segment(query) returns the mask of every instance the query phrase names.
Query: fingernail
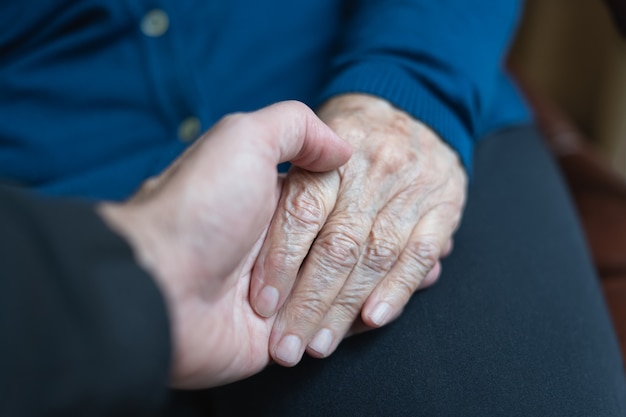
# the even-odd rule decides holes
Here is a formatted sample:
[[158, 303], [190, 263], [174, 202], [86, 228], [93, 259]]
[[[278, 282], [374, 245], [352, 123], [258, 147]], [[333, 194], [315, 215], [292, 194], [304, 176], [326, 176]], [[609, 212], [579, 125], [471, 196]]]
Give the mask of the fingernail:
[[328, 329], [324, 328], [318, 331], [308, 346], [313, 350], [322, 355], [326, 357], [329, 353], [329, 350], [333, 340], [333, 333]]
[[260, 315], [264, 317], [270, 317], [275, 314], [275, 311], [277, 307], [279, 298], [279, 293], [277, 289], [271, 286], [265, 286], [259, 294], [256, 301], [256, 312]]
[[391, 313], [391, 306], [387, 303], [379, 303], [374, 310], [370, 317], [373, 323], [378, 326], [383, 326], [388, 320]]
[[288, 335], [282, 339], [275, 349], [275, 356], [282, 361], [289, 365], [295, 365], [299, 360], [302, 354], [301, 351], [302, 344], [301, 340], [298, 336], [292, 335]]

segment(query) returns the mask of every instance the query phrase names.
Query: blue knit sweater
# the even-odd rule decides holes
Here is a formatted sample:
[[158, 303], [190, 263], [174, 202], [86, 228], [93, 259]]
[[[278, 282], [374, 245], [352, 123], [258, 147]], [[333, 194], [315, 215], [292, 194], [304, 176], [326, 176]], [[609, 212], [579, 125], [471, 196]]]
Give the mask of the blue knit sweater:
[[196, 137], [228, 112], [253, 110], [279, 100], [298, 99], [314, 107], [332, 96], [348, 92], [363, 92], [381, 96], [428, 124], [456, 150], [469, 170], [475, 141], [493, 130], [529, 120], [527, 111], [503, 69], [503, 60], [519, 18], [521, 0], [232, 0], [210, 1], [176, 0], [25, 0], [0, 3], [0, 126], [0, 178], [37, 189], [44, 193], [118, 199], [128, 196], [147, 177], [158, 173]]

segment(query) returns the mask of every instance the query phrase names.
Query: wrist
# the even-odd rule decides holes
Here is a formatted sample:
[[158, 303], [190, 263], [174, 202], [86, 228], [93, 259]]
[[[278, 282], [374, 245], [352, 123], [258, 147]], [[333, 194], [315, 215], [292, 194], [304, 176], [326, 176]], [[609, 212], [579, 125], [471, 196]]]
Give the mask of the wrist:
[[321, 105], [317, 112], [322, 117], [345, 113], [349, 114], [360, 113], [371, 113], [375, 114], [396, 112], [401, 113], [408, 117], [412, 117], [394, 106], [388, 101], [380, 97], [368, 94], [360, 93], [346, 93], [331, 98]]
[[[429, 140], [441, 141], [440, 137], [428, 126], [383, 98], [371, 95], [358, 93], [352, 93], [335, 96], [323, 104], [318, 110], [319, 117], [333, 129], [340, 128], [340, 135], [354, 146], [358, 144], [360, 140], [372, 140], [372, 137], [390, 138], [391, 136], [429, 138]], [[372, 133], [384, 133], [377, 135], [372, 135]]]

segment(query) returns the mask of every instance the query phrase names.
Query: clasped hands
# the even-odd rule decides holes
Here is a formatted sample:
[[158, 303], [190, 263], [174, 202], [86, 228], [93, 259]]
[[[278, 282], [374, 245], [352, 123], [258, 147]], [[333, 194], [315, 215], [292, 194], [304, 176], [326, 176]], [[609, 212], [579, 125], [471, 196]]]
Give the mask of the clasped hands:
[[[298, 363], [305, 351], [316, 357], [329, 356], [348, 333], [383, 326], [398, 316], [414, 291], [434, 283], [442, 267], [438, 260], [452, 250], [452, 235], [459, 222], [466, 195], [466, 176], [455, 153], [427, 127], [379, 98], [355, 94], [333, 98], [318, 111], [319, 119], [302, 103], [283, 102], [252, 113], [226, 116], [159, 177], [149, 180], [131, 200], [121, 204], [103, 203], [99, 210], [107, 222], [130, 242], [140, 263], [153, 275], [166, 300], [171, 320], [173, 347], [172, 385], [181, 388], [210, 387], [241, 379], [260, 371], [272, 360], [287, 367]], [[278, 176], [275, 165], [288, 159], [294, 165], [285, 178]]]

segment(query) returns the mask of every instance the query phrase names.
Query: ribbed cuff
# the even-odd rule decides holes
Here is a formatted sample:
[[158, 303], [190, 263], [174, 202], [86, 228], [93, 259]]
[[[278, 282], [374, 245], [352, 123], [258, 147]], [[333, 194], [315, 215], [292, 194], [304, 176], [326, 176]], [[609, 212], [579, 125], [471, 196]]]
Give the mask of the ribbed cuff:
[[383, 98], [427, 125], [432, 129], [456, 151], [468, 174], [471, 174], [472, 166], [473, 142], [468, 129], [450, 107], [423, 83], [421, 83], [401, 68], [382, 62], [362, 62], [350, 66], [337, 73], [322, 91], [315, 105], [318, 106], [327, 100], [337, 95], [349, 93], [362, 93], [374, 95]]

